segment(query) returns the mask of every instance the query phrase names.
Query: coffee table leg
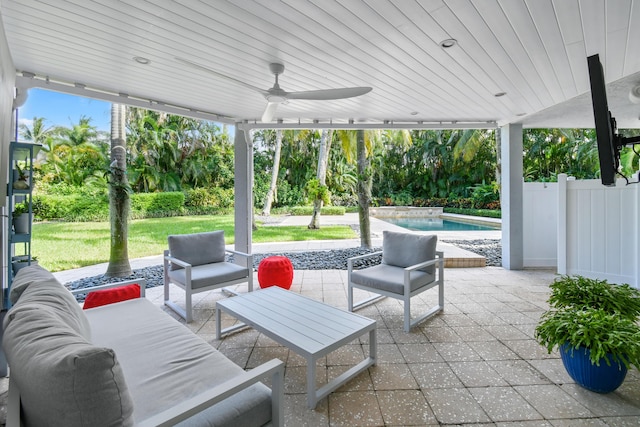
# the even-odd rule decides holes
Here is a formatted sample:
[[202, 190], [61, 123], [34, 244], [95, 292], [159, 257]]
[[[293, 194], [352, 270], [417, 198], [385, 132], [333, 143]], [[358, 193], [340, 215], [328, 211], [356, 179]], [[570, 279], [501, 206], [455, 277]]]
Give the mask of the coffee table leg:
[[221, 312], [220, 308], [216, 306], [215, 312], [216, 318], [216, 339], [220, 341], [221, 335]]
[[318, 398], [316, 394], [316, 361], [314, 357], [307, 357], [307, 386], [308, 408], [313, 409], [316, 407]]
[[377, 360], [377, 341], [376, 328], [373, 328], [369, 333], [369, 357], [374, 360], [373, 361], [373, 365], [375, 365]]

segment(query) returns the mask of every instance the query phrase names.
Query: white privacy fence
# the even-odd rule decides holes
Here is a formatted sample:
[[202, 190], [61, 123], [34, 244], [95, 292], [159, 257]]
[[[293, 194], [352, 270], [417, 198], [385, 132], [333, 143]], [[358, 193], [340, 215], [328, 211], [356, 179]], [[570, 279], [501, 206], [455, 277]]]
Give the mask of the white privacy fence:
[[557, 183], [525, 183], [523, 192], [524, 240], [523, 254], [525, 267], [556, 267], [559, 274], [580, 275], [608, 280], [615, 283], [627, 283], [636, 287], [640, 287], [640, 229], [638, 216], [640, 212], [640, 184], [626, 186], [624, 180], [619, 180], [616, 187], [605, 187], [597, 180], [574, 180], [561, 173]]

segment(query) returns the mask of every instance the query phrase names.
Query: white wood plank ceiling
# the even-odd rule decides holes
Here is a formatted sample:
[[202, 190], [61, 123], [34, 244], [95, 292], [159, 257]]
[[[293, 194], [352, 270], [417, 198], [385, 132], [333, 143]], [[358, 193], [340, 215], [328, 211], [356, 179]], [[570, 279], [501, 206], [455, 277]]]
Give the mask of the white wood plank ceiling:
[[[496, 123], [523, 122], [526, 127], [559, 126], [593, 126], [586, 56], [599, 53], [609, 87], [609, 106], [621, 127], [640, 127], [640, 104], [632, 104], [627, 93], [640, 83], [640, 0], [234, 0], [230, 1], [162, 0], [0, 0], [0, 14], [17, 75], [36, 76], [18, 83], [49, 87], [90, 96], [165, 109], [164, 104], [185, 108], [192, 114], [230, 122], [245, 120], [259, 122], [267, 102], [260, 92], [179, 61], [179, 57], [264, 90], [273, 87], [274, 79], [268, 64], [279, 61], [287, 67], [278, 82], [285, 91], [301, 91], [368, 85], [374, 90], [357, 98], [328, 101], [291, 100], [279, 105], [274, 119], [289, 123], [419, 123]], [[444, 39], [455, 39], [457, 44], [446, 50], [439, 45]], [[150, 60], [146, 65], [135, 61], [136, 56]]]

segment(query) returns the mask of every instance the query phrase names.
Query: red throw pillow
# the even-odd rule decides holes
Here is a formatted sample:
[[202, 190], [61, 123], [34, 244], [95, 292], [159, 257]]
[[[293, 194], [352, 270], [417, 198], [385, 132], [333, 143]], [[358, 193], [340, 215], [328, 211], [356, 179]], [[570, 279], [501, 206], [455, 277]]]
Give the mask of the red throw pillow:
[[86, 297], [83, 307], [83, 309], [87, 309], [122, 301], [133, 299], [140, 297], [140, 288], [138, 284], [132, 284], [113, 288], [89, 292]]

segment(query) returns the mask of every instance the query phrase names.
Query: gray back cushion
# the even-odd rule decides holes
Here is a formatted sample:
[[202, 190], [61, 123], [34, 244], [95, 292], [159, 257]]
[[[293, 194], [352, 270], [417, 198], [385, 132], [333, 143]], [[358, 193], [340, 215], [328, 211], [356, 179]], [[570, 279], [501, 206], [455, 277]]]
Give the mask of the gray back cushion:
[[[198, 233], [193, 234], [175, 235], [168, 236], [168, 245], [171, 256], [195, 266], [225, 261], [225, 251], [224, 230], [219, 231]], [[175, 264], [171, 269], [176, 269]]]
[[69, 291], [61, 285], [49, 271], [38, 265], [34, 265], [20, 269], [13, 282], [10, 294], [10, 301], [15, 306], [19, 300], [22, 305], [33, 304], [49, 308], [52, 315], [56, 316], [58, 320], [64, 323], [87, 340], [91, 340], [91, 333], [90, 326], [79, 304]]
[[[3, 345], [10, 368], [11, 381], [20, 391], [24, 425], [105, 426], [128, 426], [133, 424], [133, 403], [120, 365], [113, 350], [91, 344], [79, 326], [78, 316], [84, 316], [84, 323], [89, 324], [77, 302], [72, 302], [79, 311], [75, 313], [64, 293], [73, 299], [68, 291], [55, 280], [47, 280], [49, 274], [46, 270], [31, 266], [21, 270], [16, 279], [20, 288], [11, 296], [14, 304], [5, 317]], [[24, 279], [42, 276], [42, 282]]]
[[[387, 231], [383, 231], [383, 263], [389, 265], [405, 268], [420, 263], [434, 259], [436, 250], [437, 240], [437, 235], [420, 235], [408, 233], [402, 233]], [[430, 266], [423, 270], [433, 275], [434, 271], [434, 266]]]

